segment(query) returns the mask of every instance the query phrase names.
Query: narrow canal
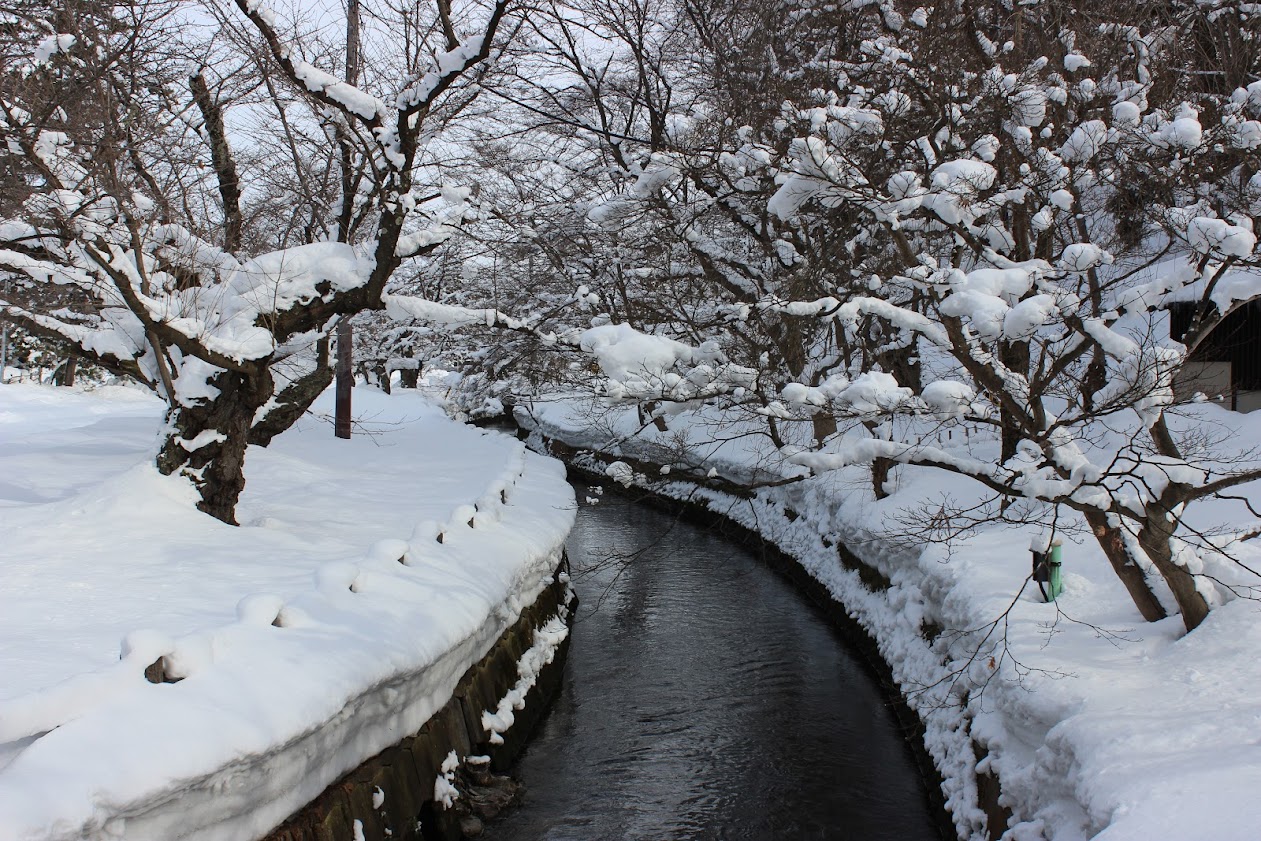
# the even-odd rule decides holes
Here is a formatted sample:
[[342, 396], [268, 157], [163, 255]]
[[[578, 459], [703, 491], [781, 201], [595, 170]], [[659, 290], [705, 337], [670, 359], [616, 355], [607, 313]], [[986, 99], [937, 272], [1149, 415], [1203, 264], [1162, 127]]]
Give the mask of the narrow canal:
[[828, 621], [787, 582], [740, 545], [668, 515], [608, 493], [595, 506], [582, 505], [568, 549], [580, 602], [562, 690], [516, 768], [525, 790], [521, 804], [489, 827], [483, 837], [500, 841], [637, 841], [651, 839], [747, 839], [759, 841], [827, 839], [916, 841], [941, 838], [913, 758], [874, 680]]

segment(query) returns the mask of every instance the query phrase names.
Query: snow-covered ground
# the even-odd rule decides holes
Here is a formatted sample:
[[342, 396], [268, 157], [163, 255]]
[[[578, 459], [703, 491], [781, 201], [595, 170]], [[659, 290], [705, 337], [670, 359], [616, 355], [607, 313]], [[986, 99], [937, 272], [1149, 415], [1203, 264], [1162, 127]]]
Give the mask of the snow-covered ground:
[[[265, 833], [350, 768], [414, 731], [445, 701], [460, 678], [551, 578], [574, 515], [573, 497], [560, 464], [528, 452], [511, 437], [456, 424], [414, 392], [387, 396], [366, 387], [355, 390], [357, 433], [350, 442], [334, 440], [329, 423], [310, 415], [266, 449], [251, 448], [236, 529], [195, 511], [195, 492], [151, 466], [163, 405], [143, 392], [116, 386], [89, 391], [10, 383], [0, 393], [0, 838], [246, 839]], [[143, 672], [163, 654], [177, 683], [149, 684]], [[313, 410], [328, 413], [332, 400], [326, 394]]]
[[[1261, 720], [1261, 603], [1238, 599], [1215, 609], [1201, 627], [1187, 635], [1178, 617], [1145, 624], [1089, 534], [1066, 540], [1064, 592], [1054, 604], [1044, 603], [1034, 584], [1022, 587], [1029, 572], [1032, 529], [991, 527], [950, 546], [897, 540], [898, 525], [910, 511], [947, 493], [964, 502], [977, 495], [969, 480], [921, 468], [896, 468], [894, 495], [876, 502], [865, 469], [847, 468], [781, 487], [763, 489], [749, 502], [673, 479], [686, 467], [693, 476], [772, 477], [795, 468], [774, 461], [773, 449], [718, 418], [690, 411], [669, 418], [670, 432], [641, 428], [633, 410], [600, 411], [575, 400], [554, 400], [517, 413], [520, 420], [551, 437], [633, 459], [672, 464], [673, 476], [639, 473], [617, 461], [606, 470], [611, 479], [639, 484], [678, 498], [706, 499], [710, 507], [767, 536], [802, 562], [872, 634], [926, 728], [926, 745], [942, 773], [948, 804], [963, 837], [986, 838], [976, 790], [976, 771], [996, 771], [1015, 819], [1006, 837], [1013, 841], [1102, 839], [1113, 841], [1249, 841], [1261, 837]], [[873, 592], [837, 560], [835, 542], [842, 542], [893, 582], [886, 592]], [[1245, 416], [1206, 406], [1244, 448], [1261, 436], [1261, 415]], [[973, 741], [990, 754], [978, 766]]]

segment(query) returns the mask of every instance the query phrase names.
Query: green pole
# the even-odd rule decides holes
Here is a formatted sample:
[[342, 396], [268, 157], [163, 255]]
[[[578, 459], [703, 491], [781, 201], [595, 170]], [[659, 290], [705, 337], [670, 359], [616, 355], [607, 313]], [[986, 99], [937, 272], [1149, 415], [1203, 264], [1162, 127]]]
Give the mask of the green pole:
[[1047, 595], [1048, 601], [1052, 601], [1060, 595], [1063, 589], [1062, 576], [1062, 542], [1057, 539], [1052, 542], [1048, 560], [1048, 568], [1049, 578]]

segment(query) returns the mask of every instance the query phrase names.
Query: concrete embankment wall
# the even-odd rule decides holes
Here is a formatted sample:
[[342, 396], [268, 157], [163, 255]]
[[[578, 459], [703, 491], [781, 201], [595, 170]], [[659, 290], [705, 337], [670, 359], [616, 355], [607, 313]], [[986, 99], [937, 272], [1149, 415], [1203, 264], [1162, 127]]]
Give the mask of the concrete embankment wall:
[[[519, 682], [521, 660], [535, 644], [538, 633], [546, 626], [570, 621], [577, 601], [567, 583], [567, 563], [562, 563], [553, 581], [492, 646], [485, 656], [465, 672], [451, 698], [418, 730], [350, 772], [267, 836], [266, 841], [405, 841], [461, 838], [461, 822], [494, 797], [494, 785], [486, 786], [488, 771], [505, 771], [523, 747], [559, 685], [569, 642], [567, 635], [554, 650], [554, 658], [540, 669], [511, 727], [496, 738], [484, 723], [483, 714], [494, 711]], [[437, 785], [444, 792], [449, 783], [459, 793], [447, 807], [434, 787], [439, 778], [448, 781]], [[458, 767], [448, 759], [454, 753]]]

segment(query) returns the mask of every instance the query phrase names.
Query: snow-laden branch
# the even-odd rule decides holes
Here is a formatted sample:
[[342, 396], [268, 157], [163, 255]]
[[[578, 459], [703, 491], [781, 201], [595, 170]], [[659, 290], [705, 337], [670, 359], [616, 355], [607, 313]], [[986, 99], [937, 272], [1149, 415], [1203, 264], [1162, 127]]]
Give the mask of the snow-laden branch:
[[360, 122], [370, 130], [386, 163], [396, 170], [407, 170], [413, 163], [424, 115], [456, 81], [473, 67], [490, 57], [494, 38], [512, 0], [497, 0], [480, 31], [436, 56], [430, 69], [402, 82], [396, 95], [388, 102], [345, 80], [293, 56], [293, 49], [277, 31], [277, 15], [258, 0], [234, 0], [262, 36], [270, 53], [287, 77], [317, 102], [334, 110], [350, 120]]
[[271, 54], [290, 79], [304, 89], [317, 101], [351, 117], [360, 119], [373, 128], [382, 126], [390, 115], [390, 110], [383, 101], [353, 85], [313, 66], [304, 61], [293, 58], [291, 46], [284, 41], [277, 30], [277, 14], [259, 0], [236, 0], [236, 4], [251, 21], [262, 36]]
[[584, 330], [579, 340], [580, 346], [595, 357], [606, 380], [603, 391], [610, 400], [631, 402], [661, 400], [683, 402], [734, 393], [738, 389], [753, 389], [757, 384], [758, 370], [729, 362], [716, 342], [706, 342], [696, 347], [665, 337], [642, 332], [627, 324], [608, 324]]
[[578, 346], [576, 336], [543, 330], [522, 319], [516, 318], [493, 308], [475, 308], [436, 302], [419, 297], [397, 294], [384, 294], [383, 298], [386, 314], [398, 321], [415, 320], [431, 325], [453, 329], [468, 326], [479, 326], [502, 329], [532, 335], [546, 345], [563, 345]]
[[130, 331], [124, 330], [104, 319], [94, 323], [77, 323], [64, 319], [33, 312], [0, 299], [0, 312], [31, 332], [76, 346], [89, 356], [101, 360], [108, 368], [121, 369], [143, 381], [149, 381], [136, 362], [145, 354], [145, 345]]

